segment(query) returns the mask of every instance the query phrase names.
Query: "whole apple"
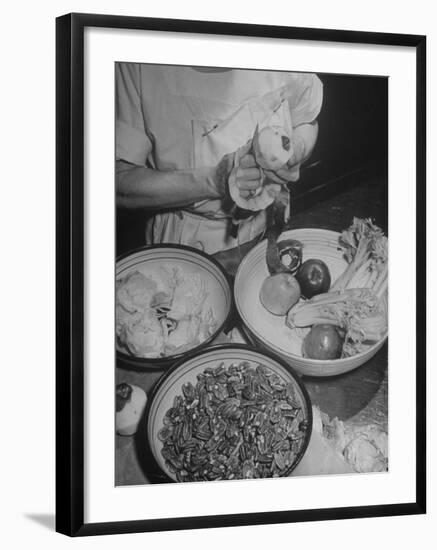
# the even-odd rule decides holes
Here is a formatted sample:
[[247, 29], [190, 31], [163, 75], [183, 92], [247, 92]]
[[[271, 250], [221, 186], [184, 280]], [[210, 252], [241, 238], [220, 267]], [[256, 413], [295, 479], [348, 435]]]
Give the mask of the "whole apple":
[[318, 325], [314, 325], [309, 333], [305, 337], [303, 343], [303, 356], [308, 358], [320, 360], [331, 360], [340, 358], [342, 353], [343, 339], [339, 327], [327, 324], [322, 324]]
[[298, 280], [301, 290], [303, 296], [309, 299], [314, 296], [328, 291], [331, 285], [331, 276], [328, 267], [322, 260], [316, 259], [308, 259], [300, 267], [296, 274], [296, 279]]
[[301, 294], [301, 290], [299, 284], [294, 276], [286, 272], [271, 275], [264, 280], [260, 290], [260, 300], [263, 306], [271, 313], [275, 315], [285, 315], [298, 301]]

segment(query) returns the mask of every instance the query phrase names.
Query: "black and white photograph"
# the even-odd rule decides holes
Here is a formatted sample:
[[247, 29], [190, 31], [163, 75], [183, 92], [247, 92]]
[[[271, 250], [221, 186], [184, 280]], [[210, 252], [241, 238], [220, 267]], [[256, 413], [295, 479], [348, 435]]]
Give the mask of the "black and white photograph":
[[222, 481], [302, 476], [379, 474], [390, 471], [388, 416], [388, 299], [389, 248], [388, 234], [388, 77], [377, 76], [117, 62], [115, 66], [115, 196], [116, 213], [115, 290], [115, 486], [176, 482]]
[[6, 388], [2, 395], [4, 427], [2, 453], [2, 548], [85, 549], [221, 550], [228, 549], [378, 550], [387, 546], [407, 550], [437, 536], [437, 476], [428, 475], [437, 441], [432, 418], [437, 415], [437, 347], [433, 345], [433, 303], [437, 303], [437, 256], [433, 251], [437, 186], [432, 184], [437, 177], [437, 125], [427, 122], [435, 119], [437, 29], [430, 2], [419, 0], [407, 11], [394, 0], [358, 4], [342, 0], [302, 2], [177, 2], [62, 1], [8, 3], [3, 14], [2, 161], [2, 363]]

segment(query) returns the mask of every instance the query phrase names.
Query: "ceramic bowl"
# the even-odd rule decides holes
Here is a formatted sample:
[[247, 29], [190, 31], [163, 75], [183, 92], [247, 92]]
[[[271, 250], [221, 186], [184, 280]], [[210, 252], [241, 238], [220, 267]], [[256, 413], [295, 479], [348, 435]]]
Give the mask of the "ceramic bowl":
[[[386, 336], [362, 353], [350, 357], [333, 360], [316, 360], [302, 357], [302, 340], [308, 329], [293, 331], [285, 325], [285, 316], [276, 316], [267, 311], [262, 305], [259, 298], [260, 289], [263, 281], [269, 274], [265, 259], [266, 253], [267, 241], [264, 240], [251, 250], [240, 264], [235, 280], [234, 291], [235, 302], [238, 311], [251, 340], [255, 342], [261, 349], [269, 351], [279, 356], [302, 375], [322, 377], [338, 375], [352, 370], [362, 365], [377, 353], [386, 340]], [[339, 233], [322, 229], [309, 228], [285, 231], [278, 240], [295, 239], [303, 243], [303, 261], [313, 258], [322, 260], [326, 263], [330, 271], [332, 281], [336, 280], [348, 265], [338, 244]]]
[[245, 345], [237, 344], [219, 344], [193, 354], [187, 359], [181, 361], [162, 376], [149, 399], [144, 426], [145, 433], [137, 433], [137, 437], [146, 437], [149, 449], [157, 466], [169, 480], [176, 481], [175, 473], [169, 469], [161, 453], [163, 444], [157, 435], [164, 425], [163, 419], [166, 413], [173, 405], [175, 396], [182, 395], [182, 385], [190, 381], [194, 386], [197, 382], [197, 375], [204, 372], [207, 367], [216, 367], [223, 363], [225, 367], [245, 361], [253, 365], [261, 364], [277, 375], [284, 383], [292, 383], [308, 424], [303, 443], [293, 462], [283, 474], [288, 476], [300, 461], [306, 450], [311, 436], [312, 420], [312, 411], [311, 404], [308, 394], [299, 377], [292, 369], [280, 359], [270, 354], [262, 353]]
[[206, 285], [207, 297], [204, 305], [213, 311], [216, 322], [216, 328], [209, 338], [187, 350], [181, 353], [159, 357], [147, 358], [137, 357], [121, 346], [116, 337], [117, 364], [123, 368], [144, 369], [149, 369], [166, 367], [186, 356], [191, 352], [202, 348], [214, 341], [224, 328], [230, 315], [232, 304], [232, 292], [226, 273], [219, 263], [205, 253], [183, 245], [173, 245], [162, 244], [142, 248], [119, 257], [116, 264], [116, 276], [117, 280], [134, 271], [138, 271], [152, 276], [162, 266], [179, 268], [184, 275], [197, 274], [201, 276], [203, 281]]

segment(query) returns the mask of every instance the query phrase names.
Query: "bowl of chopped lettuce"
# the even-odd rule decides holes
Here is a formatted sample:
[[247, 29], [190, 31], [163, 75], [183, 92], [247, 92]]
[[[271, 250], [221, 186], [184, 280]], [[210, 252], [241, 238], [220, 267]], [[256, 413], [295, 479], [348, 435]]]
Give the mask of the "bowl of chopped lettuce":
[[232, 307], [232, 294], [227, 276], [220, 264], [206, 254], [187, 246], [162, 244], [142, 248], [119, 257], [116, 264], [116, 277], [115, 300], [116, 318], [115, 329], [117, 358], [119, 366], [131, 368], [160, 368], [180, 359], [193, 350], [201, 349], [216, 338], [226, 325]]
[[312, 408], [308, 393], [296, 373], [279, 358], [240, 344], [218, 344], [190, 355], [165, 373], [157, 383], [149, 400], [142, 431], [136, 436], [146, 439], [149, 450], [159, 470], [169, 481], [186, 482], [273, 478], [289, 476], [305, 454], [311, 436], [312, 424]]
[[[274, 315], [264, 307], [259, 297], [261, 287], [266, 278], [272, 275], [266, 262], [267, 242], [263, 241], [250, 251], [239, 266], [234, 287], [235, 303], [247, 333], [257, 345], [280, 356], [301, 374], [311, 376], [332, 376], [344, 373], [361, 366], [377, 353], [388, 338], [388, 240], [380, 228], [369, 219], [354, 218], [350, 226], [340, 233], [324, 229], [308, 228], [285, 231], [277, 241], [294, 239], [302, 244], [302, 263], [312, 259], [321, 260], [328, 267], [331, 281], [330, 288], [308, 299], [303, 296], [282, 316]], [[313, 342], [315, 333], [325, 334], [334, 326], [341, 338], [341, 346], [336, 342], [338, 353], [335, 358], [327, 353], [325, 358], [311, 350], [307, 342]]]

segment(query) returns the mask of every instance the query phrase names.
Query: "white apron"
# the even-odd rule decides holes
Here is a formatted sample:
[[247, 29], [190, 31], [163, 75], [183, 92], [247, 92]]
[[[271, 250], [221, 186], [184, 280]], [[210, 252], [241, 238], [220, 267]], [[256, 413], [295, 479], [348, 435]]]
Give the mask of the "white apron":
[[[221, 200], [208, 200], [197, 203], [191, 208], [176, 212], [169, 212], [157, 215], [146, 224], [146, 243], [166, 242], [183, 244], [197, 248], [210, 254], [236, 247], [257, 237], [264, 231], [266, 223], [266, 212], [262, 211], [240, 224], [237, 237], [231, 237], [231, 220], [222, 209]], [[217, 165], [225, 154], [234, 152], [252, 138], [257, 123], [260, 129], [266, 125], [281, 125], [291, 130], [291, 120], [288, 102], [284, 96], [286, 91], [284, 87], [261, 98], [250, 101], [238, 109], [231, 117], [221, 122], [214, 120], [192, 120], [192, 126], [194, 161], [194, 168], [208, 167]]]
[[[189, 67], [145, 65], [116, 63], [116, 107], [117, 113], [116, 158], [141, 166], [149, 164], [156, 170], [183, 170], [217, 166], [225, 154], [233, 153], [253, 137], [256, 126], [277, 124], [289, 127], [314, 120], [320, 110], [322, 95], [321, 83], [315, 75], [266, 71], [233, 70], [226, 73], [205, 75]], [[210, 254], [229, 249], [252, 239], [264, 231], [266, 218], [265, 212], [258, 213], [240, 225], [237, 239], [230, 235], [231, 220], [223, 210], [221, 200], [201, 201], [185, 209], [156, 215], [146, 223], [146, 240], [148, 244], [165, 242], [186, 244], [203, 250]]]

